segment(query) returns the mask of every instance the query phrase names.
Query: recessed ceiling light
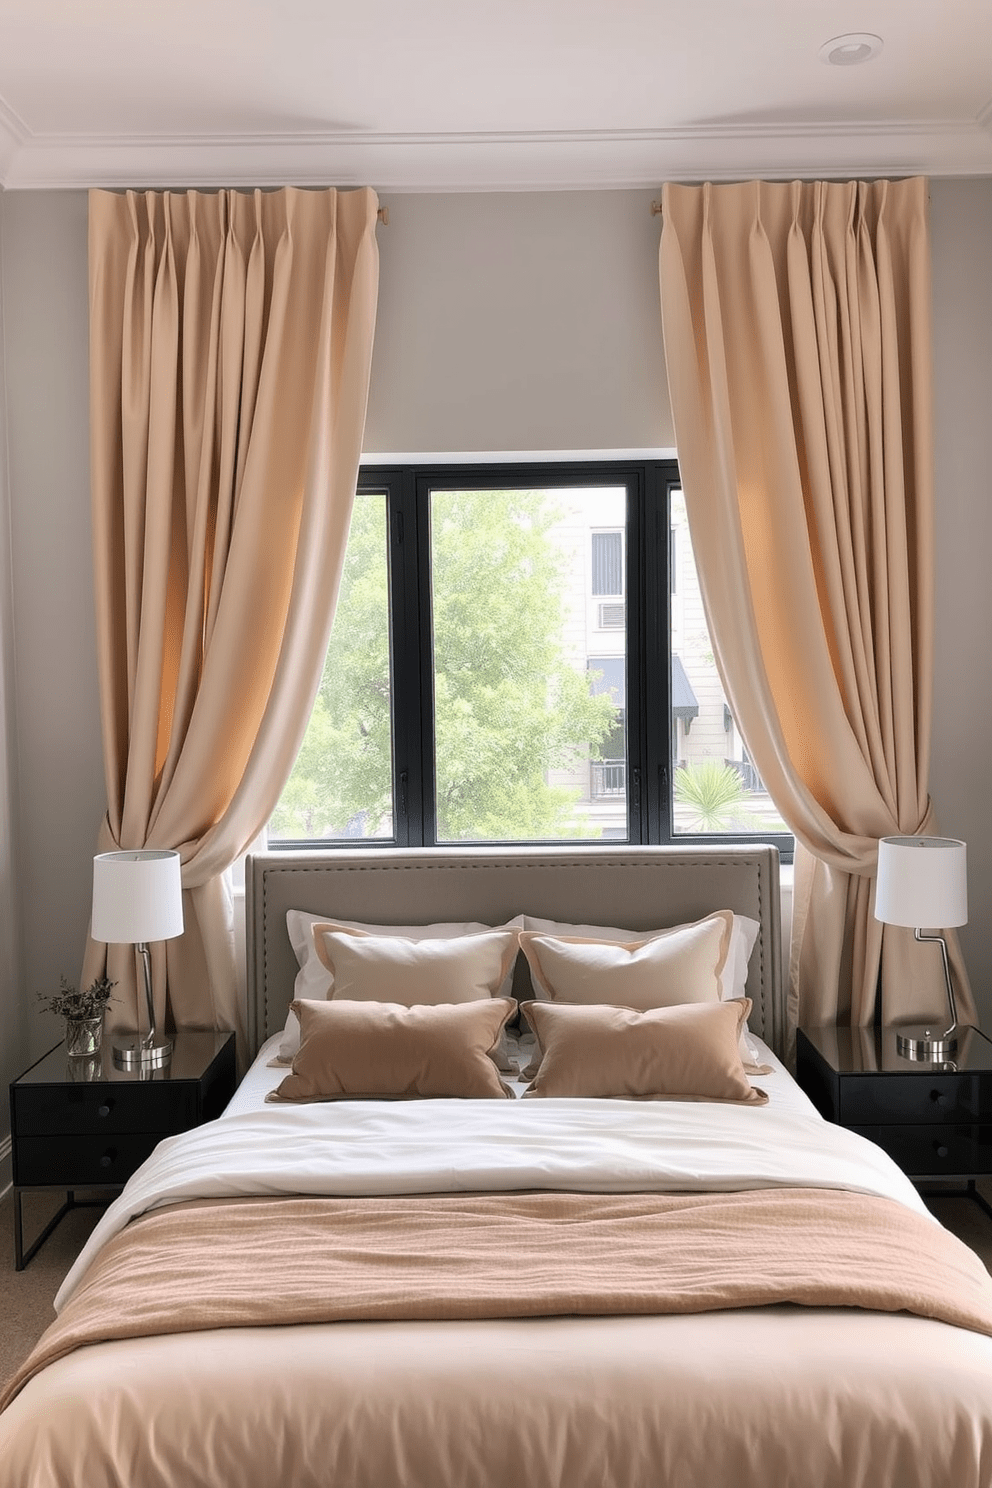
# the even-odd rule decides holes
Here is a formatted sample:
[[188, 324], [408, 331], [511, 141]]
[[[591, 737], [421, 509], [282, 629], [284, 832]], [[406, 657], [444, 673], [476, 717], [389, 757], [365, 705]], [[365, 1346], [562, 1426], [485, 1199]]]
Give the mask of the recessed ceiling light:
[[819, 49], [819, 57], [825, 63], [836, 66], [849, 66], [858, 65], [873, 59], [881, 52], [883, 44], [881, 37], [870, 33], [850, 33], [833, 38], [822, 45]]

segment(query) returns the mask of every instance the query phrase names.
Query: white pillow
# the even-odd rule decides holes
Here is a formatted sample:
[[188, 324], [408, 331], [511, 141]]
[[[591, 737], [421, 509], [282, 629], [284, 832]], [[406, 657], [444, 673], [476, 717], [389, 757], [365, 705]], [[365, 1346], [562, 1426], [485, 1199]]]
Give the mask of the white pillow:
[[[333, 995], [334, 977], [320, 959], [313, 935], [313, 925], [329, 923], [328, 916], [290, 909], [286, 915], [289, 937], [300, 968], [294, 983], [294, 1000], [325, 1000]], [[342, 920], [333, 921], [335, 926], [367, 935], [398, 937], [414, 942], [426, 940], [448, 940], [500, 930], [518, 931], [523, 925], [523, 916], [518, 916], [498, 928], [478, 922], [441, 922], [424, 925], [380, 925]], [[300, 1046], [300, 1028], [296, 1013], [289, 1011], [277, 1057], [279, 1063], [291, 1063]], [[495, 995], [509, 997], [514, 956], [511, 956], [509, 969]], [[497, 1062], [502, 1069], [511, 1069], [501, 1043]]]

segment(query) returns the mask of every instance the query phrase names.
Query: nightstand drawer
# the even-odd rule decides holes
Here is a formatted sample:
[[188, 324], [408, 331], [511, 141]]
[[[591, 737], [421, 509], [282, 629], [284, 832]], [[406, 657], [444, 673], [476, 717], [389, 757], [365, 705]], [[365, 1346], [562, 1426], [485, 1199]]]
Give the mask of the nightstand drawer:
[[905, 1125], [857, 1126], [851, 1129], [882, 1147], [910, 1177], [939, 1178], [944, 1175], [951, 1177], [992, 1173], [992, 1127], [986, 1125], [960, 1126]]
[[14, 1183], [20, 1186], [62, 1186], [66, 1189], [122, 1185], [151, 1153], [161, 1138], [156, 1132], [116, 1134], [108, 1132], [106, 1141], [97, 1140], [91, 1135], [18, 1138], [13, 1147]]
[[992, 1083], [986, 1075], [968, 1074], [914, 1073], [905, 1074], [865, 1075], [843, 1075], [839, 1083], [840, 1120], [844, 1125], [946, 1123], [963, 1123], [977, 1121], [992, 1108]]
[[43, 1136], [79, 1133], [123, 1132], [137, 1128], [143, 1131], [167, 1133], [193, 1126], [198, 1118], [197, 1089], [190, 1083], [122, 1083], [39, 1085], [14, 1088], [14, 1126], [20, 1136]]

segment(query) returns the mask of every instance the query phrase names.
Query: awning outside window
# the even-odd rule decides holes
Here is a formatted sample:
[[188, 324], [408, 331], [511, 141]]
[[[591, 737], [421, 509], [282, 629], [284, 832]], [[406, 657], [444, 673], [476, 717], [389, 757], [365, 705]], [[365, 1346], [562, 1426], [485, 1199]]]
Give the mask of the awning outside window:
[[[616, 709], [624, 709], [626, 705], [626, 663], [624, 657], [597, 657], [587, 657], [587, 669], [590, 675], [591, 693], [597, 695], [608, 694]], [[699, 704], [679, 657], [672, 654], [671, 692], [672, 715], [682, 719], [687, 725], [699, 715]]]
[[671, 709], [673, 717], [681, 718], [687, 726], [699, 713], [698, 701], [686, 674], [680, 657], [673, 653], [672, 659]]

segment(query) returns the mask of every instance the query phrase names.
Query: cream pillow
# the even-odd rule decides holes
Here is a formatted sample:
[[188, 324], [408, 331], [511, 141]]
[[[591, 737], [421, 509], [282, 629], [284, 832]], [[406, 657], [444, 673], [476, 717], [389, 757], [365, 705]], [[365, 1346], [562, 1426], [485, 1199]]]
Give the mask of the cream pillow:
[[520, 915], [500, 927], [478, 922], [441, 922], [417, 925], [386, 925], [338, 919], [331, 921], [327, 915], [289, 909], [286, 914], [287, 931], [300, 968], [294, 984], [294, 996], [299, 999], [323, 999], [328, 995], [330, 983], [329, 973], [318, 955], [312, 932], [316, 923], [332, 924], [337, 928], [390, 937], [399, 936], [413, 940], [436, 939], [455, 939], [468, 934], [484, 933], [496, 929], [524, 929], [524, 916]]
[[408, 1006], [378, 1001], [335, 999], [317, 1001], [296, 1000], [292, 1005], [301, 1025], [301, 1042], [290, 1073], [265, 1099], [279, 1103], [364, 1098], [388, 1099], [432, 1098], [513, 1099], [513, 1091], [501, 1080], [491, 1057], [506, 1021], [517, 1005], [510, 999], [496, 998], [459, 1003]]
[[728, 911], [715, 913], [696, 923], [650, 939], [632, 938], [623, 942], [577, 937], [554, 937], [524, 930], [519, 936], [520, 947], [528, 961], [537, 997], [567, 1003], [607, 1003], [645, 1009], [679, 1003], [721, 1001], [721, 977], [729, 951], [732, 917]]
[[[723, 1000], [745, 996], [749, 961], [760, 929], [759, 922], [749, 917], [732, 914], [731, 940], [726, 963], [721, 973], [721, 995]], [[525, 915], [521, 928], [550, 936], [619, 942], [655, 939], [688, 928], [687, 924], [638, 932], [627, 928], [576, 924], [547, 920]]]
[[751, 1086], [739, 1055], [739, 1037], [751, 1003], [745, 999], [726, 1002], [687, 1003], [644, 1010], [598, 1004], [570, 1004], [535, 1001], [523, 1004], [522, 1013], [534, 1031], [540, 1053], [539, 1069], [525, 1097], [544, 1097], [709, 1100], [758, 1105], [767, 1103], [768, 1094]]
[[406, 1005], [468, 1002], [496, 996], [517, 951], [518, 931], [498, 930], [451, 939], [408, 939], [404, 937], [371, 935], [318, 922], [312, 929], [318, 956], [332, 977], [332, 997], [363, 1001], [392, 1002]]
[[[516, 931], [524, 924], [522, 915], [498, 928], [478, 922], [441, 922], [423, 925], [382, 925], [341, 920], [329, 922], [326, 916], [298, 910], [288, 910], [286, 917], [288, 934], [300, 968], [294, 984], [295, 999], [322, 1000], [333, 996], [333, 975], [320, 958], [313, 936], [313, 925], [322, 923], [330, 928], [363, 934], [405, 938], [412, 941], [457, 939], [469, 934], [484, 933], [497, 929]], [[290, 1063], [299, 1045], [299, 1023], [292, 1009], [288, 1014], [275, 1063]], [[498, 994], [511, 996], [512, 959]], [[510, 1069], [507, 1058], [500, 1067]], [[498, 1062], [506, 1057], [498, 1054]]]

